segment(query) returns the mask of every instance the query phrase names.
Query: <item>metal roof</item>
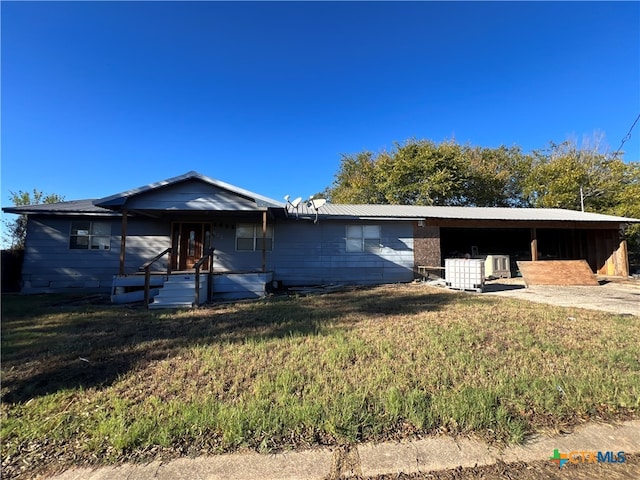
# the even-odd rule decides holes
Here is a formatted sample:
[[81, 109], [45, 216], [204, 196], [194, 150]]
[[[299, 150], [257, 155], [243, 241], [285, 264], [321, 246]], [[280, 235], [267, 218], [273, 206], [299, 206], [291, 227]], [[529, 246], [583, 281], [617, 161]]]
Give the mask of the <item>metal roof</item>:
[[[606, 222], [613, 223], [640, 223], [640, 219], [561, 209], [523, 208], [479, 207], [412, 206], [406, 205], [385, 205], [335, 204], [327, 203], [318, 210], [318, 217], [322, 219], [369, 220], [413, 220], [428, 219], [483, 220], [526, 221]], [[48, 204], [6, 207], [2, 208], [6, 213], [23, 214], [42, 214], [65, 215], [81, 214], [100, 215], [119, 215], [116, 212], [97, 206], [94, 199], [86, 199]], [[302, 217], [315, 217], [316, 211], [304, 204], [298, 206], [298, 214]], [[289, 205], [287, 209], [290, 216], [295, 215], [295, 210]]]
[[[472, 220], [536, 221], [608, 222], [627, 223], [640, 223], [639, 219], [563, 209], [490, 207], [412, 206], [408, 205], [334, 204], [327, 203], [318, 210], [318, 218], [371, 219], [389, 220], [394, 219], [424, 219], [428, 218], [445, 219]], [[298, 207], [298, 214], [304, 217], [317, 215], [315, 211], [304, 203]], [[288, 211], [295, 214], [295, 210], [289, 205]]]
[[42, 204], [21, 206], [3, 207], [4, 212], [17, 214], [43, 214], [66, 215], [80, 214], [103, 215], [112, 216], [118, 214], [94, 205], [94, 199], [86, 199], [84, 200], [78, 200], [61, 202], [49, 204]]
[[[336, 204], [326, 203], [317, 212], [307, 204], [303, 203], [297, 207], [297, 214], [302, 217], [315, 217], [317, 213], [319, 219], [352, 220], [357, 219], [396, 220], [445, 219], [461, 220], [528, 221], [591, 222], [620, 223], [640, 223], [640, 219], [562, 209], [487, 207], [461, 207], [359, 204]], [[8, 207], [3, 208], [4, 212], [19, 214], [41, 214], [68, 215], [79, 214], [102, 215], [114, 215], [113, 210], [118, 210], [130, 197], [181, 182], [193, 180], [200, 181], [227, 191], [255, 202], [256, 208], [261, 210], [272, 209], [284, 212], [285, 207], [290, 216], [295, 215], [296, 211], [292, 206], [218, 180], [204, 176], [194, 170], [183, 175], [100, 199], [79, 200], [48, 204]]]

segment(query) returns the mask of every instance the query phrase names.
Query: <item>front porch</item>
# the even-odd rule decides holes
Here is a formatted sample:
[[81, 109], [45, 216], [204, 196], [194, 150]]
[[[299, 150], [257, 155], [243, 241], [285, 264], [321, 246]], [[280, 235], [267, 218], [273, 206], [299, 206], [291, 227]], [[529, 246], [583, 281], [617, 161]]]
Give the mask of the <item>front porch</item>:
[[[143, 273], [130, 275], [114, 275], [111, 296], [111, 302], [115, 303], [146, 302], [150, 309], [169, 308], [189, 308], [211, 302], [258, 298], [265, 296], [273, 278], [273, 272], [209, 272], [196, 274], [194, 270], [150, 275], [147, 281]], [[149, 292], [144, 293], [147, 287]]]
[[[136, 272], [125, 271], [124, 264], [125, 255], [121, 253], [120, 273], [113, 278], [112, 291], [112, 302], [119, 303], [141, 301], [150, 308], [188, 308], [210, 302], [264, 297], [268, 285], [272, 282], [273, 272], [266, 268], [267, 242], [263, 242], [258, 251], [254, 248], [249, 252], [238, 251], [239, 240], [236, 225], [253, 225], [249, 223], [233, 223], [229, 220], [222, 223], [196, 221], [180, 222], [171, 219], [171, 246], [159, 253], [139, 267]], [[243, 216], [240, 221], [247, 222], [256, 217]], [[212, 247], [214, 238], [218, 239], [219, 249]], [[266, 232], [266, 215], [262, 216], [262, 224]], [[121, 247], [126, 249], [126, 236]], [[221, 233], [216, 234], [216, 226]]]
[[[260, 195], [193, 172], [108, 197], [95, 202], [96, 206], [119, 213], [121, 217], [118, 275], [113, 279], [112, 298], [114, 302], [141, 301], [153, 308], [160, 306], [192, 306], [215, 300], [230, 300], [263, 296], [273, 277], [268, 261], [273, 243], [274, 210], [281, 210], [284, 204]], [[138, 268], [139, 263], [151, 259]], [[126, 257], [135, 258], [135, 263]]]

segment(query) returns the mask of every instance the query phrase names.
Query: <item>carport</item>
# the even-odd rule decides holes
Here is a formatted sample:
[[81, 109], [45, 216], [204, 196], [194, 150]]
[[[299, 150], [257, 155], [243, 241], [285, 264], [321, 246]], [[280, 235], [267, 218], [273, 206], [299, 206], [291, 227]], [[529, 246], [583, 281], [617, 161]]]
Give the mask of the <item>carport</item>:
[[462, 226], [460, 227], [442, 227], [440, 231], [441, 251], [444, 258], [454, 258], [468, 255], [509, 255], [514, 266], [516, 261], [547, 260], [572, 260], [585, 259], [595, 273], [614, 276], [628, 276], [628, 265], [626, 261], [626, 243], [621, 237], [619, 230], [608, 229], [566, 228], [542, 228], [536, 227], [522, 228], [518, 226], [511, 228], [471, 228]]
[[622, 235], [626, 223], [620, 222], [623, 218], [597, 214], [554, 209], [535, 209], [467, 208], [463, 209], [451, 209], [450, 219], [443, 216], [426, 218], [424, 222], [417, 222], [414, 231], [416, 259], [429, 265], [444, 265], [444, 258], [457, 258], [466, 256], [510, 255], [512, 273], [516, 273], [515, 261], [561, 260], [586, 260], [594, 273], [603, 275], [627, 277], [629, 273], [627, 245]]

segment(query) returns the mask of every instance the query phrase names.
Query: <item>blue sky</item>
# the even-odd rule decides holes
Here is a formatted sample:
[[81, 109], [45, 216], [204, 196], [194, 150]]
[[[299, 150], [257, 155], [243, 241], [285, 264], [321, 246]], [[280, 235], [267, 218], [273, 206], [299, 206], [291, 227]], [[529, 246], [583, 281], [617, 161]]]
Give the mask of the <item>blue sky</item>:
[[[1, 2], [2, 50], [2, 206], [10, 205], [9, 191], [37, 189], [72, 199], [103, 197], [192, 170], [280, 200], [286, 194], [304, 197], [330, 186], [343, 154], [387, 149], [410, 138], [455, 141], [489, 147], [520, 145], [526, 152], [574, 137], [578, 141], [602, 132], [611, 151], [616, 151], [640, 111], [640, 2], [515, 3], [418, 2], [400, 3], [372, 2], [228, 2]], [[624, 146], [625, 160], [640, 160], [640, 128], [638, 124]]]

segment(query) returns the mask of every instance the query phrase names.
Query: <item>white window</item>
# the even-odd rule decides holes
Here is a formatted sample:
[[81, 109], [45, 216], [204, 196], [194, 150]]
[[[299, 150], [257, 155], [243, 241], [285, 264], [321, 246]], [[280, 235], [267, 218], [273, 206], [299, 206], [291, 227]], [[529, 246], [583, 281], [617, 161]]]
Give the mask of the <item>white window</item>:
[[[238, 224], [236, 227], [236, 250], [241, 251], [262, 251], [263, 247], [263, 234], [261, 225], [249, 224]], [[265, 246], [265, 251], [272, 251], [273, 247], [273, 226], [268, 225], [266, 229]]]
[[72, 221], [69, 244], [69, 249], [100, 250], [110, 250], [110, 245], [111, 225], [107, 222], [83, 221]]
[[380, 246], [380, 225], [348, 225], [346, 231], [346, 252], [374, 252], [379, 250]]

